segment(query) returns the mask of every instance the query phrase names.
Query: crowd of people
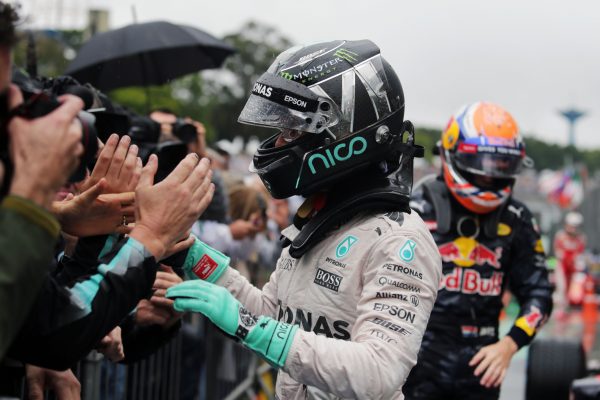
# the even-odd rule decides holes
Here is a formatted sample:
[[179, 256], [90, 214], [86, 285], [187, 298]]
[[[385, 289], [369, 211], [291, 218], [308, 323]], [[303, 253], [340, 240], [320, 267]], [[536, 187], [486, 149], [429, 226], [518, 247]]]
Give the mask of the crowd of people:
[[[54, 97], [52, 109], [34, 115], [40, 97], [21, 91], [22, 76], [13, 72], [11, 51], [18, 15], [11, 6], [0, 1], [0, 182], [2, 186], [0, 288], [0, 395], [18, 396], [25, 378], [30, 398], [42, 398], [44, 389], [52, 388], [60, 399], [79, 399], [80, 384], [70, 368], [94, 349], [111, 362], [128, 364], [144, 359], [178, 335], [186, 315], [201, 314], [228, 337], [235, 339], [277, 369], [277, 396], [282, 399], [318, 398], [421, 399], [496, 399], [513, 354], [530, 342], [552, 313], [552, 296], [539, 229], [527, 207], [512, 197], [512, 189], [526, 153], [516, 122], [505, 109], [490, 103], [473, 103], [452, 116], [439, 141], [441, 172], [412, 189], [413, 157], [423, 157], [423, 148], [415, 144], [414, 126], [404, 118], [404, 91], [396, 74], [371, 41], [336, 41], [296, 47], [281, 54], [254, 85], [238, 122], [278, 129], [277, 133], [260, 144], [252, 159], [253, 175], [240, 175], [230, 170], [227, 150], [207, 145], [204, 125], [166, 109], [157, 109], [144, 116], [127, 114], [130, 121], [127, 132], [91, 135], [85, 99], [67, 94]], [[509, 287], [522, 309], [508, 333], [499, 339], [498, 323], [504, 293]], [[337, 66], [314, 76], [308, 64]], [[197, 353], [193, 345], [183, 352], [193, 358]], [[93, 101], [109, 102], [97, 92]], [[198, 379], [187, 382], [197, 388]]]

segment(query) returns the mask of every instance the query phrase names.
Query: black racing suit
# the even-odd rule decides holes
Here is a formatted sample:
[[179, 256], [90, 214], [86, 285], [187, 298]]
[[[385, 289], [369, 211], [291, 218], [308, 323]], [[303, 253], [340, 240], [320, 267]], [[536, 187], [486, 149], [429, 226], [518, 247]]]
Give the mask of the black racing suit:
[[490, 214], [480, 215], [471, 212], [460, 205], [449, 192], [442, 179], [430, 179], [413, 193], [411, 207], [419, 213], [430, 229], [442, 257], [443, 267], [443, 278], [421, 347], [417, 363], [403, 388], [407, 400], [418, 399], [498, 399], [499, 388], [487, 389], [479, 384], [481, 377], [473, 376], [474, 368], [468, 365], [471, 358], [484, 346], [497, 342], [499, 315], [503, 307], [502, 294], [508, 286], [520, 305], [520, 313], [508, 334], [520, 348], [531, 341], [535, 333], [548, 318], [552, 307], [552, 287], [548, 280], [544, 251], [536, 223], [525, 205], [511, 198], [505, 205]]

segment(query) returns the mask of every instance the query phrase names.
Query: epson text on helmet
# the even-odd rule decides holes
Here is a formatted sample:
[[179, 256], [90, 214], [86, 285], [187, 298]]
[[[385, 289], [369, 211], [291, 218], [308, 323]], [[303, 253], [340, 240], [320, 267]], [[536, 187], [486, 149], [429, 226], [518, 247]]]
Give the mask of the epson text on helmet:
[[[311, 155], [308, 160], [308, 165], [312, 174], [315, 175], [317, 171], [314, 165], [316, 160], [321, 160], [324, 167], [328, 169], [336, 165], [336, 161], [341, 162], [346, 161], [352, 157], [364, 153], [368, 146], [367, 141], [363, 137], [357, 136], [351, 140], [348, 144], [344, 143], [340, 143], [333, 148], [333, 153], [329, 148], [324, 151], [325, 154], [317, 153]], [[340, 151], [347, 147], [348, 147], [347, 153], [344, 155], [340, 155]]]
[[289, 95], [285, 95], [284, 97], [284, 101], [287, 102], [289, 102], [297, 106], [304, 108], [306, 108], [308, 103], [306, 101], [299, 99], [296, 98]]

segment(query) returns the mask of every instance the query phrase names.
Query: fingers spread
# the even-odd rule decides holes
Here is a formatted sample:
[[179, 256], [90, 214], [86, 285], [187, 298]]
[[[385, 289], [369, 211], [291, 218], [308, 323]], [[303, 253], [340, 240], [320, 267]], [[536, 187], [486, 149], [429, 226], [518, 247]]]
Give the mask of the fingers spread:
[[186, 182], [191, 188], [195, 188], [200, 185], [203, 181], [207, 179], [208, 174], [211, 174], [212, 178], [212, 172], [210, 169], [210, 164], [209, 159], [203, 158], [195, 167], [189, 176]]
[[490, 364], [492, 360], [491, 358], [487, 357], [485, 357], [479, 364], [475, 370], [474, 373], [475, 376], [479, 376], [480, 375], [485, 371], [486, 371]]
[[79, 194], [79, 199], [85, 204], [90, 204], [99, 197], [106, 186], [106, 180], [103, 178], [93, 186], [85, 191], [80, 196]]
[[127, 185], [128, 186], [131, 180], [133, 174], [136, 167], [138, 156], [137, 158], [138, 152], [138, 146], [134, 144], [129, 147], [127, 154], [119, 175], [119, 182], [122, 183], [123, 187]]
[[121, 138], [112, 158], [107, 174], [110, 179], [116, 180], [117, 179], [125, 161], [126, 157], [128, 153], [129, 145], [131, 141], [130, 137], [124, 134]]
[[190, 153], [183, 159], [165, 180], [167, 182], [181, 183], [187, 180], [190, 175], [194, 170], [194, 168], [198, 165], [199, 161], [199, 157], [194, 153]]
[[138, 185], [140, 178], [143, 166], [143, 165], [142, 161], [140, 157], [136, 157], [136, 164], [135, 166], [128, 185], [129, 189], [132, 190]]
[[197, 203], [201, 214], [203, 213], [211, 202], [212, 201], [215, 189], [215, 184], [211, 183], [207, 191], [203, 193], [203, 195], [199, 201]]
[[157, 171], [158, 165], [158, 159], [156, 155], [152, 154], [149, 159], [145, 167], [143, 167], [138, 185], [138, 187], [145, 187], [152, 186], [154, 181], [154, 177]]
[[471, 366], [471, 367], [476, 365], [479, 364], [485, 355], [485, 353], [484, 349], [480, 349], [475, 355], [469, 362], [469, 366]]
[[172, 255], [180, 252], [192, 246], [194, 242], [193, 238], [189, 238], [183, 241], [180, 241], [170, 247], [167, 251], [164, 257], [165, 258], [166, 258]]
[[105, 144], [99, 156], [92, 172], [92, 176], [100, 178], [106, 176], [111, 161], [115, 151], [119, 142], [119, 136], [116, 134], [112, 134], [108, 139]]

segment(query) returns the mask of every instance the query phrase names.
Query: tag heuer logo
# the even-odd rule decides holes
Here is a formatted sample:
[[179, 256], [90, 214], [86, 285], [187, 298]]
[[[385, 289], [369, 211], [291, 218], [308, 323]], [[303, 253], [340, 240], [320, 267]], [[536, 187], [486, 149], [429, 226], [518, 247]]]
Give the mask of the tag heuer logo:
[[326, 271], [318, 267], [314, 282], [318, 285], [324, 287], [333, 291], [338, 292], [343, 277], [339, 275]]
[[358, 240], [355, 236], [351, 235], [349, 235], [340, 242], [336, 248], [336, 256], [339, 260], [340, 259], [346, 256], [349, 252], [351, 248]]

